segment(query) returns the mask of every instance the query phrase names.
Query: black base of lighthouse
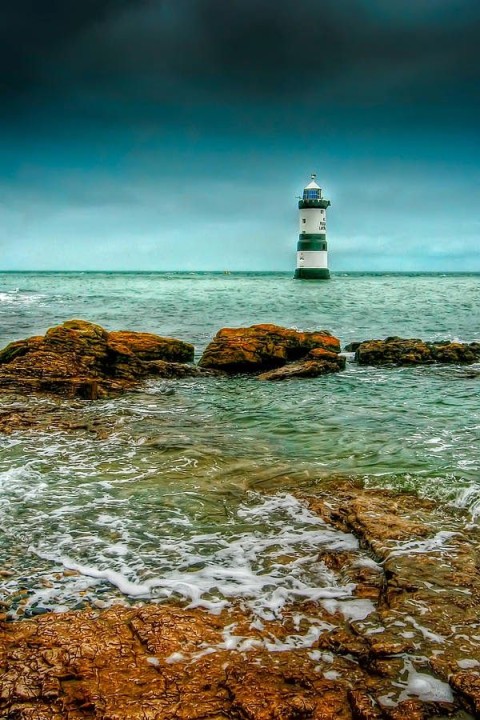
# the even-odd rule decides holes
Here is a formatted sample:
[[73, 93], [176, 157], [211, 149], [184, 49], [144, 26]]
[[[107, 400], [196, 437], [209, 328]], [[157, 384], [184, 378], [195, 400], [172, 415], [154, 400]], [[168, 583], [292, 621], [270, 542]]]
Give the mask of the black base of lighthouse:
[[294, 277], [295, 279], [316, 280], [325, 280], [330, 279], [330, 271], [326, 268], [296, 268]]

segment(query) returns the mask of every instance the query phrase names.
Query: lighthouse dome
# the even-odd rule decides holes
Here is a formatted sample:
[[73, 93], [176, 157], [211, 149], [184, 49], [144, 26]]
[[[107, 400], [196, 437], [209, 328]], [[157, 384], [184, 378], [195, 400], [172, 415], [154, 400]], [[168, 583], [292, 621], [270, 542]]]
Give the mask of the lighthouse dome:
[[303, 200], [317, 200], [321, 199], [321, 190], [320, 186], [316, 183], [316, 175], [312, 174], [311, 178], [311, 182], [304, 188], [303, 195]]

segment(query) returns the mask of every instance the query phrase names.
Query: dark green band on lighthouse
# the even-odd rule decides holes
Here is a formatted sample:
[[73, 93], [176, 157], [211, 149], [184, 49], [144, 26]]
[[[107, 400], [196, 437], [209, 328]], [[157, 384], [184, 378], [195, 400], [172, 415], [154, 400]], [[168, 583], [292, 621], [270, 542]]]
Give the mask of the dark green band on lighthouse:
[[326, 268], [296, 268], [294, 277], [295, 279], [316, 280], [323, 279], [321, 280], [330, 279], [330, 271]]
[[307, 233], [303, 232], [299, 234], [299, 240], [326, 240], [326, 233]]
[[297, 251], [327, 251], [327, 245], [326, 240], [304, 240], [303, 238], [298, 241], [297, 246]]
[[329, 201], [322, 198], [319, 199], [300, 200], [298, 204], [299, 209], [315, 208], [326, 209], [331, 203]]

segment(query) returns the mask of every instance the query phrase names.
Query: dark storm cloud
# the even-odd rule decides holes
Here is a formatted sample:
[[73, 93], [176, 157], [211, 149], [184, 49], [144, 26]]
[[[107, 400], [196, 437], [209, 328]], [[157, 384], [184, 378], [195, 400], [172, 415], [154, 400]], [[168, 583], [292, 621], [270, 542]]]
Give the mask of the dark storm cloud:
[[[319, 106], [329, 102], [347, 104], [389, 103], [395, 104], [456, 102], [468, 107], [476, 106], [476, 84], [479, 80], [478, 45], [480, 37], [480, 4], [475, 0], [402, 0], [304, 0], [300, 3], [289, 0], [116, 0], [3, 0], [0, 21], [0, 88], [5, 109], [29, 109], [28, 103], [81, 101], [86, 98], [102, 112], [113, 106], [129, 105], [139, 118], [168, 104], [186, 106], [227, 100], [248, 106], [271, 101], [285, 105], [297, 99]], [[14, 95], [23, 102], [16, 105]]]
[[480, 25], [480, 10], [470, 2], [456, 3], [459, 13], [452, 16], [448, 11], [442, 21], [441, 5], [447, 10], [451, 2], [435, 2], [436, 13], [425, 16], [414, 11], [417, 3], [389, 0], [387, 4], [400, 10], [386, 15], [378, 3], [359, 0], [303, 0], [300, 4], [288, 1], [258, 3], [253, 0], [244, 0], [232, 4], [199, 0], [194, 23], [212, 68], [226, 83], [231, 83], [242, 92], [275, 94], [287, 91], [300, 94], [314, 92], [319, 100], [324, 89], [333, 93], [338, 82], [347, 96], [352, 93], [358, 98], [369, 88], [385, 90], [385, 78], [399, 86], [403, 78], [407, 87], [438, 86], [455, 77], [460, 78], [477, 71], [476, 64]]
[[3, 95], [17, 94], [29, 89], [41, 81], [44, 64], [49, 60], [60, 56], [72, 41], [98, 23], [107, 21], [112, 13], [117, 14], [121, 7], [128, 4], [128, 0], [40, 0], [3, 0], [0, 9], [0, 90]]

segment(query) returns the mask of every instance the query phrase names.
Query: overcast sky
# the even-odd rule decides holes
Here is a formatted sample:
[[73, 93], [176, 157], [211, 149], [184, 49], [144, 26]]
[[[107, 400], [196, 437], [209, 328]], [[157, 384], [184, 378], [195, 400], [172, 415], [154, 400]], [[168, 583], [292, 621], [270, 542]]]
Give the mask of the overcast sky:
[[223, 270], [293, 270], [298, 229], [296, 199], [314, 171], [332, 205], [328, 213], [329, 266], [334, 270], [480, 270], [480, 111], [480, 4], [479, 0], [161, 0], [1, 0], [0, 19], [0, 269]]

